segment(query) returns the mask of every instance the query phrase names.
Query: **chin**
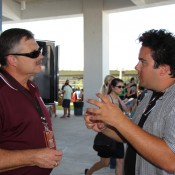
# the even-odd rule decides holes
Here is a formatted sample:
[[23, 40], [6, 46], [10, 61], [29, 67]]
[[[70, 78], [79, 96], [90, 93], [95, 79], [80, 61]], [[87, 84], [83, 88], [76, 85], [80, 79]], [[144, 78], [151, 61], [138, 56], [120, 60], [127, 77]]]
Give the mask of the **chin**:
[[44, 71], [43, 70], [42, 66], [41, 65], [37, 67], [36, 70], [37, 73]]
[[144, 87], [144, 83], [141, 81], [139, 81], [138, 86], [143, 87]]
[[40, 70], [38, 70], [40, 69], [36, 70], [34, 74], [36, 74], [42, 72], [41, 68]]

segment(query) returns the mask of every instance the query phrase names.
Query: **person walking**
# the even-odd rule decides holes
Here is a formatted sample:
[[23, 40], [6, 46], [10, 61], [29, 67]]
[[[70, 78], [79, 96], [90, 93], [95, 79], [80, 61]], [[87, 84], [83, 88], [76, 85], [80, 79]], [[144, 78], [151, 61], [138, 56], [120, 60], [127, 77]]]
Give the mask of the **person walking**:
[[37, 86], [30, 80], [32, 76], [42, 71], [42, 58], [43, 60], [42, 50], [34, 39], [34, 35], [29, 31], [25, 29], [16, 28], [12, 28], [1, 33], [0, 38], [0, 96], [0, 148], [0, 173], [3, 175], [29, 175], [33, 174], [42, 175], [49, 175], [54, 167], [58, 166], [62, 158], [62, 151], [56, 149], [56, 145], [49, 113], [45, 105], [42, 100]]
[[[108, 155], [104, 155], [104, 153], [102, 153], [98, 152], [98, 156], [100, 157], [100, 161], [96, 162], [90, 169], [85, 169], [85, 175], [88, 173], [92, 173], [91, 174], [96, 171], [105, 167], [109, 166], [109, 164], [111, 164], [110, 167], [115, 169], [116, 165], [115, 159], [111, 158], [109, 161]], [[112, 75], [106, 75], [104, 79], [104, 82], [100, 89], [100, 93], [105, 94], [107, 95], [109, 88], [111, 82], [113, 78], [116, 78]]]
[[[119, 95], [120, 95], [124, 88], [125, 87], [124, 84], [123, 80], [118, 78], [114, 78], [113, 80], [112, 78], [111, 84], [110, 82], [108, 93], [107, 93], [109, 98], [111, 102], [117, 106], [126, 114], [128, 114], [129, 110], [127, 106], [125, 104], [121, 99]], [[123, 175], [123, 166], [124, 150], [124, 144], [116, 141], [116, 155], [113, 157], [113, 159], [111, 157], [110, 163], [111, 161], [110, 166], [115, 156], [115, 158], [116, 164], [115, 162], [116, 168], [115, 166], [116, 171], [116, 175]]]
[[[122, 89], [124, 86], [123, 80], [117, 78], [113, 78], [109, 86], [107, 94], [108, 94], [108, 98], [110, 99], [111, 103], [115, 104], [115, 105], [120, 107], [122, 110], [127, 112], [128, 110], [126, 106], [122, 100], [120, 99], [119, 95], [122, 91]], [[115, 166], [116, 164], [115, 169], [116, 169], [115, 172], [116, 175], [123, 175], [123, 165], [124, 151], [124, 147], [123, 143], [117, 142], [116, 141], [116, 145], [115, 154], [111, 157], [116, 161]], [[110, 162], [111, 156], [106, 152], [107, 153], [101, 152], [99, 150], [98, 155], [100, 157], [100, 161], [96, 162], [90, 169], [85, 169], [85, 175], [91, 175], [96, 171], [108, 166]]]
[[87, 128], [100, 132], [120, 142], [126, 142], [128, 146], [127, 149], [124, 162], [124, 175], [174, 175], [175, 169], [175, 134], [174, 130], [175, 126], [175, 62], [175, 36], [170, 32], [164, 29], [157, 30], [153, 29], [142, 33], [138, 39], [141, 44], [137, 65], [135, 67], [137, 71], [139, 80], [139, 86], [143, 87], [147, 89], [147, 93], [139, 104], [135, 112], [132, 120], [126, 117], [121, 110], [111, 103], [107, 97], [101, 94], [97, 94], [97, 97], [101, 99], [101, 101], [90, 99], [86, 102], [97, 106], [99, 108], [94, 108], [92, 107], [88, 108], [85, 114], [85, 120]]

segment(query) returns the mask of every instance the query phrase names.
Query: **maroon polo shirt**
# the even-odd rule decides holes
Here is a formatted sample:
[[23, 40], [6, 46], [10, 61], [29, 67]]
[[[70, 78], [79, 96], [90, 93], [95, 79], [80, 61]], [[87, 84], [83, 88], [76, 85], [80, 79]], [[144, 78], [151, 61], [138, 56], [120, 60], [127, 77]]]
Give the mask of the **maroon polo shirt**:
[[[33, 149], [42, 148], [46, 147], [46, 145], [43, 133], [44, 129], [44, 126], [42, 122], [39, 114], [32, 103], [21, 91], [25, 91], [33, 98], [37, 98], [42, 109], [42, 111], [47, 121], [48, 125], [51, 131], [51, 122], [49, 113], [40, 97], [39, 91], [36, 85], [32, 81], [28, 81], [28, 86], [30, 91], [27, 90], [22, 86], [11, 76], [6, 72], [0, 69], [0, 148], [10, 150], [18, 150]], [[48, 169], [40, 168], [36, 166], [28, 166], [30, 167], [25, 167], [1, 173], [3, 175], [49, 175], [52, 169]]]

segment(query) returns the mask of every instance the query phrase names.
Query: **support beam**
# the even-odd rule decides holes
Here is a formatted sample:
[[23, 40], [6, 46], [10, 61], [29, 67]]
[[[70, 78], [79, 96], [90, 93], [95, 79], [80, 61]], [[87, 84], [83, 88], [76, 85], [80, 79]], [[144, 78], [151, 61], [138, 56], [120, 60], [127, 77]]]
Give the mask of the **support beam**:
[[21, 20], [20, 15], [21, 15], [20, 4], [13, 2], [15, 1], [9, 0], [3, 0], [2, 3], [2, 10], [3, 8], [2, 12], [2, 16], [8, 19], [13, 21], [17, 21]]
[[145, 3], [146, 5], [145, 0], [130, 0], [137, 6], [145, 5]]
[[[96, 98], [95, 94], [99, 91], [101, 86], [103, 82], [104, 77], [108, 74], [109, 74], [109, 48], [108, 39], [109, 41], [108, 34], [109, 36], [108, 29], [109, 25], [108, 24], [108, 15], [103, 12], [103, 0], [93, 1], [95, 0], [84, 0], [83, 6], [84, 22], [84, 95], [84, 99], [91, 98]], [[85, 107], [89, 105], [85, 103]]]

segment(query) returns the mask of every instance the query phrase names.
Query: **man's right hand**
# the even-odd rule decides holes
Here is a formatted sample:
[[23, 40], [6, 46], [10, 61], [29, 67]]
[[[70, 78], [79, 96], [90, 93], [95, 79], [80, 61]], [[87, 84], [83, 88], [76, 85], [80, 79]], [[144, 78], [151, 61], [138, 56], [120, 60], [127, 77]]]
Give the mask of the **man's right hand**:
[[100, 132], [106, 128], [106, 126], [103, 122], [99, 121], [96, 121], [92, 119], [93, 114], [92, 114], [88, 112], [86, 112], [85, 115], [84, 120], [85, 118], [85, 124], [88, 129], [92, 129], [97, 132]]
[[63, 154], [61, 150], [57, 150], [48, 148], [46, 148], [42, 149], [36, 150], [36, 154], [34, 155], [33, 164], [42, 168], [53, 168], [59, 165], [61, 160], [62, 160], [62, 156]]

